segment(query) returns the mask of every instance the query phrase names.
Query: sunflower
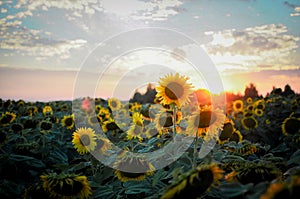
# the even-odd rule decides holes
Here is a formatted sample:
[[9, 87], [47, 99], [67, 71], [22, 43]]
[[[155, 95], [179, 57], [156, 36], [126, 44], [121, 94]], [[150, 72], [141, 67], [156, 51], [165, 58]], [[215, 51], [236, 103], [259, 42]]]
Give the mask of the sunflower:
[[108, 119], [110, 118], [110, 112], [108, 108], [104, 107], [102, 107], [99, 111], [97, 115], [97, 117], [99, 121], [99, 122], [103, 122]]
[[52, 107], [47, 105], [48, 106], [44, 106], [42, 111], [44, 115], [44, 116], [53, 115], [53, 112]]
[[61, 198], [65, 199], [70, 198], [75, 198], [83, 199], [87, 198], [92, 195], [92, 191], [86, 176], [81, 176], [74, 174], [60, 174], [60, 175], [53, 173], [54, 174], [45, 175], [41, 175], [40, 177], [43, 183], [43, 189], [49, 193], [50, 197], [57, 198]]
[[257, 184], [261, 182], [267, 181], [271, 181], [280, 176], [281, 174], [280, 170], [273, 166], [268, 164], [258, 163], [246, 163], [241, 167], [237, 168], [234, 172], [234, 174], [232, 177], [236, 178], [240, 183], [245, 184], [252, 183]]
[[69, 115], [65, 116], [64, 116], [61, 121], [63, 127], [64, 125], [66, 128], [71, 130], [72, 129], [73, 129], [75, 124], [74, 119], [74, 114]]
[[253, 100], [251, 97], [248, 97], [246, 100], [247, 103], [250, 104], [254, 101]]
[[96, 142], [96, 136], [94, 130], [91, 128], [81, 127], [83, 128], [79, 128], [74, 132], [73, 133], [73, 138], [72, 142], [74, 146], [74, 147], [79, 153], [80, 154], [88, 153], [89, 151], [93, 151], [95, 148], [97, 143]]
[[169, 187], [165, 193], [161, 196], [161, 199], [172, 199], [191, 198], [196, 198], [198, 197], [209, 189], [210, 187], [214, 185], [214, 183], [218, 184], [220, 179], [223, 177], [223, 173], [224, 171], [217, 166], [219, 165], [214, 164], [211, 164], [207, 165], [202, 165], [198, 166], [195, 170], [185, 175], [177, 182]]
[[256, 101], [255, 104], [254, 103], [256, 109], [259, 109], [264, 110], [265, 108], [265, 102], [262, 98], [261, 100]]
[[281, 127], [282, 127], [282, 131], [284, 135], [288, 135], [291, 134], [293, 135], [297, 133], [300, 129], [300, 119], [293, 116], [293, 115], [292, 113], [289, 117], [284, 120]]
[[134, 124], [141, 126], [143, 126], [143, 118], [142, 114], [138, 112], [134, 112], [132, 116], [132, 120]]
[[88, 119], [88, 124], [92, 126], [99, 125], [99, 122], [97, 117], [93, 116], [89, 116]]
[[194, 112], [188, 121], [186, 130], [187, 134], [191, 136], [195, 136], [196, 131], [197, 132], [199, 137], [204, 135], [208, 132], [213, 135], [217, 133], [222, 128], [226, 118], [225, 114], [219, 109], [217, 109], [213, 110], [211, 106], [205, 106]]
[[254, 105], [251, 104], [247, 106], [246, 109], [247, 111], [251, 111], [251, 113], [254, 109], [255, 108]]
[[115, 98], [110, 98], [108, 101], [108, 105], [112, 111], [120, 109], [122, 106], [122, 104], [119, 99]]
[[42, 122], [41, 120], [40, 127], [42, 133], [46, 132], [50, 132], [49, 131], [52, 127], [52, 122], [48, 120], [43, 120]]
[[2, 116], [0, 120], [0, 124], [4, 126], [5, 126], [14, 121], [16, 117], [16, 114], [15, 114], [11, 112], [7, 112], [5, 113], [6, 114], [2, 113]]
[[99, 113], [99, 112], [103, 107], [100, 105], [96, 105], [95, 108], [97, 113]]
[[136, 138], [140, 140], [138, 141], [142, 141], [143, 139], [142, 134], [143, 136], [143, 126], [137, 125], [138, 124], [134, 124], [132, 125], [131, 125], [127, 132], [127, 136], [125, 137], [129, 140], [134, 139]]
[[10, 129], [15, 133], [21, 132], [24, 128], [23, 124], [19, 123], [15, 123], [11, 125]]
[[232, 134], [230, 138], [229, 137], [229, 141], [241, 142], [243, 140], [243, 136], [241, 134], [239, 130], [235, 130]]
[[164, 76], [166, 77], [160, 78], [159, 84], [160, 85], [155, 88], [157, 92], [156, 96], [160, 101], [161, 99], [161, 104], [165, 105], [169, 105], [173, 103], [180, 107], [190, 102], [190, 95], [193, 93], [192, 88], [194, 87], [186, 82], [190, 79], [188, 77], [182, 76], [180, 76], [177, 72], [175, 75], [171, 74]]
[[236, 113], [237, 112], [243, 111], [243, 107], [244, 105], [242, 100], [235, 100], [233, 103], [233, 109]]
[[263, 109], [255, 109], [254, 114], [255, 112], [255, 115], [259, 116], [257, 117], [262, 117], [264, 113]]
[[98, 152], [103, 155], [103, 153], [104, 155], [106, 151], [111, 148], [111, 144], [109, 140], [106, 138], [101, 136], [97, 136], [96, 144], [97, 144], [94, 150], [96, 152]]
[[115, 130], [119, 129], [119, 127], [115, 121], [114, 119], [110, 118], [109, 119], [103, 122], [101, 126], [103, 131], [103, 132], [107, 133], [106, 132]]
[[247, 130], [254, 129], [258, 127], [258, 123], [256, 119], [252, 116], [248, 117], [243, 117], [241, 121], [243, 128]]
[[129, 108], [130, 112], [139, 112], [141, 110], [142, 106], [140, 103], [136, 102], [132, 103], [129, 104]]
[[[114, 163], [115, 173], [117, 177], [121, 182], [125, 182], [131, 180], [139, 181], [143, 180], [148, 176], [152, 176], [154, 173], [155, 169], [153, 165], [149, 162], [143, 158], [139, 157], [126, 157], [121, 154], [117, 161]], [[137, 171], [142, 169], [146, 171], [147, 172], [137, 172], [133, 173], [128, 171]]]
[[173, 117], [171, 113], [169, 112], [161, 111], [163, 112], [158, 113], [155, 117], [154, 122], [156, 129], [160, 132], [158, 133], [163, 134], [164, 131], [165, 133], [165, 130], [172, 127], [173, 125]]
[[235, 129], [233, 121], [229, 119], [226, 119], [226, 120], [223, 126], [223, 130], [222, 130], [220, 135], [219, 136], [218, 140], [219, 144], [223, 144], [223, 143], [231, 138]]

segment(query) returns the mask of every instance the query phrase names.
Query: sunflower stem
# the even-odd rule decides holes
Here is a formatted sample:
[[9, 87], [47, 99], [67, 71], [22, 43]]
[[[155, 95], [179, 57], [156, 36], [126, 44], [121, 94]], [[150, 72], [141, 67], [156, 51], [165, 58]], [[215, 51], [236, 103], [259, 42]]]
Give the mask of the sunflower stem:
[[176, 131], [176, 113], [177, 115], [176, 111], [177, 113], [177, 108], [175, 104], [174, 103], [172, 107], [173, 111], [173, 139], [175, 142], [175, 137], [177, 132]]
[[198, 132], [196, 132], [196, 134], [194, 142], [194, 146], [193, 161], [193, 169], [195, 169], [197, 165], [198, 151], [197, 152], [198, 140]]

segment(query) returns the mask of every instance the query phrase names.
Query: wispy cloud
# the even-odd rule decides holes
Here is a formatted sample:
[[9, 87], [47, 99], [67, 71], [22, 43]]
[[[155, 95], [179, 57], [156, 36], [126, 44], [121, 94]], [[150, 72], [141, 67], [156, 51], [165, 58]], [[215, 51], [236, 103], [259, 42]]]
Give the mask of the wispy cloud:
[[299, 41], [299, 37], [287, 33], [287, 27], [281, 24], [269, 24], [260, 26], [250, 27], [243, 30], [235, 30], [235, 29], [216, 32], [207, 32], [206, 35], [211, 35], [213, 39], [206, 47], [208, 53], [210, 54], [217, 65], [226, 65], [230, 64], [250, 70], [258, 70], [257, 66], [271, 66], [278, 69], [283, 68], [293, 68], [298, 67], [294, 60], [291, 59], [290, 55], [294, 53], [294, 50], [298, 48], [297, 41]]

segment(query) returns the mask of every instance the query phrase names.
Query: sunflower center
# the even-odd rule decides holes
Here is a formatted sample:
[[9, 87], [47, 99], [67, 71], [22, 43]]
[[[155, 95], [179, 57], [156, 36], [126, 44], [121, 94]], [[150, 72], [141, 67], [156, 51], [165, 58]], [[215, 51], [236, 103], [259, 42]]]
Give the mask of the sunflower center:
[[300, 121], [296, 119], [292, 118], [288, 120], [287, 121], [285, 124], [285, 129], [288, 134], [293, 134], [297, 133], [300, 128]]
[[80, 137], [80, 141], [82, 145], [87, 146], [89, 145], [91, 141], [89, 136], [87, 135], [83, 135]]
[[194, 182], [193, 184], [197, 186], [198, 188], [199, 186], [199, 190], [198, 191], [202, 193], [203, 192], [207, 190], [207, 188], [209, 188], [214, 181], [214, 175], [212, 171], [210, 170], [206, 170], [198, 172], [198, 177], [197, 181], [199, 182]]
[[220, 135], [219, 139], [221, 140], [225, 140], [231, 137], [234, 129], [233, 130], [233, 125], [230, 123], [225, 123], [223, 129], [223, 130]]
[[111, 122], [107, 124], [106, 127], [108, 130], [114, 130], [118, 129], [118, 127], [116, 123], [115, 122]]
[[113, 107], [117, 107], [117, 103], [115, 101], [111, 101], [110, 105]]
[[208, 127], [215, 122], [217, 118], [216, 119], [215, 113], [214, 115], [212, 111], [202, 111], [199, 113], [201, 114], [196, 117], [194, 125], [197, 126], [199, 127], [197, 128], [206, 128]]
[[72, 126], [73, 122], [73, 118], [66, 118], [65, 123], [67, 126]]
[[175, 82], [172, 82], [170, 83], [166, 86], [165, 91], [166, 96], [172, 100], [176, 100], [182, 97], [184, 93], [184, 88], [179, 84]]
[[242, 107], [241, 103], [236, 103], [235, 105], [236, 109], [238, 109], [242, 108]]
[[[53, 190], [55, 192], [58, 194], [65, 196], [75, 196], [81, 192], [84, 187], [80, 182], [70, 179], [60, 179], [62, 180], [57, 180], [58, 182], [54, 185]], [[71, 184], [70, 182], [71, 180]], [[62, 187], [61, 185], [62, 183]]]
[[233, 133], [230, 138], [230, 142], [231, 141], [239, 142], [239, 137], [237, 133]]

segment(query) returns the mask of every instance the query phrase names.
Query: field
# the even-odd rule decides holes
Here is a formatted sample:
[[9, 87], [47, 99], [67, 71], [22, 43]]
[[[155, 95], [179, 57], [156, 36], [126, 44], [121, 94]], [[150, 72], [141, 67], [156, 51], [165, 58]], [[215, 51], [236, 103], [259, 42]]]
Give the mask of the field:
[[[242, 96], [241, 98], [227, 102], [225, 111], [203, 104], [196, 106], [189, 104], [181, 107], [167, 102], [160, 106], [161, 101], [154, 103], [121, 102], [117, 99], [84, 98], [70, 101], [33, 102], [1, 100], [0, 165], [0, 198], [7, 198], [154, 198], [273, 198], [282, 196], [289, 198], [299, 196], [300, 178], [300, 96], [296, 94], [285, 95], [273, 91], [269, 96], [253, 98]], [[200, 148], [207, 142], [215, 140], [216, 144], [205, 157], [198, 157]], [[156, 152], [155, 162], [143, 154]], [[174, 143], [170, 150], [165, 146]], [[195, 110], [201, 114], [194, 114]]]

